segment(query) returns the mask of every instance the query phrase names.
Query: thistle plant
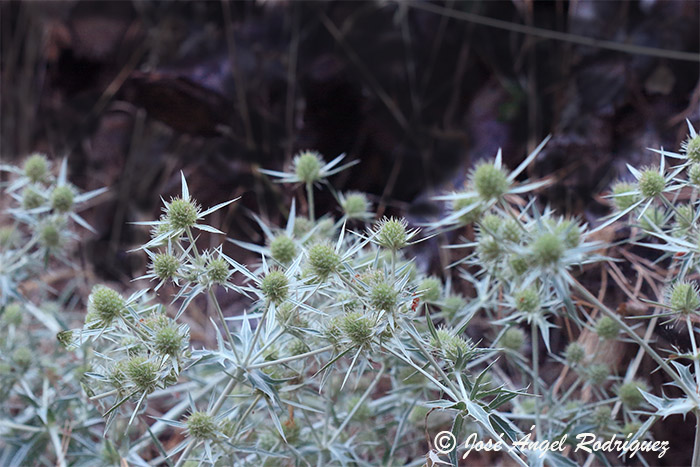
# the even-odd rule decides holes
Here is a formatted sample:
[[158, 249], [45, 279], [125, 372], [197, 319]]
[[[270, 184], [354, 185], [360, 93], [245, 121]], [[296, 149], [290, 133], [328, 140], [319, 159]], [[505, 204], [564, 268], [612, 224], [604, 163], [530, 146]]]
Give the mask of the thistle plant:
[[[30, 456], [20, 448], [27, 438], [44, 443], [38, 463], [86, 464], [251, 465], [457, 465], [464, 451], [462, 441], [472, 434], [506, 443], [501, 455], [517, 465], [615, 464], [631, 453], [588, 453], [574, 450], [577, 433], [624, 437], [627, 441], [653, 441], [651, 426], [663, 417], [700, 413], [698, 353], [694, 325], [700, 306], [696, 274], [700, 270], [697, 135], [693, 128], [679, 152], [655, 151], [658, 164], [636, 169], [610, 187], [611, 215], [589, 224], [540, 204], [535, 194], [548, 180], [519, 181], [546, 141], [511, 171], [504, 166], [500, 150], [494, 160], [481, 160], [468, 173], [466, 186], [434, 197], [446, 213], [421, 226], [402, 217], [377, 217], [367, 194], [334, 191], [328, 178], [351, 166], [340, 156], [328, 163], [313, 150], [297, 154], [287, 172], [261, 169], [261, 173], [301, 189], [292, 193], [282, 226], [252, 213], [262, 239], [257, 244], [230, 238], [209, 217], [235, 201], [230, 199], [205, 210], [190, 192], [183, 173], [179, 195], [164, 199], [159, 218], [137, 223], [150, 231], [150, 239], [130, 253], [144, 257], [148, 266], [128, 289], [111, 284], [93, 284], [83, 306], [82, 327], [68, 331], [61, 320], [44, 322], [81, 365], [79, 377], [64, 377], [63, 387], [73, 390], [72, 405], [59, 416], [73, 421], [71, 435], [61, 434], [46, 409], [18, 413], [5, 407], [0, 427], [9, 442], [0, 459]], [[21, 297], [21, 284], [37, 274], [37, 262], [21, 262], [28, 255], [65, 257], [72, 240], [66, 225], [87, 223], [75, 213], [88, 197], [67, 182], [64, 167], [55, 179], [49, 162], [32, 156], [6, 187], [16, 206], [8, 211], [32, 246], [3, 230], [0, 244], [17, 266], [4, 270], [2, 312], [3, 349], [0, 376], [5, 401], [24, 396], [43, 379], [28, 347], [17, 340], [18, 330], [40, 326], [25, 317], [44, 319], [39, 306]], [[617, 274], [615, 265], [628, 258], [601, 234], [608, 227], [631, 231], [629, 244], [645, 251], [669, 271], [668, 281], [640, 289], [639, 297], [655, 289], [664, 292], [642, 302], [651, 311], [631, 317], [617, 312], [598, 291], [588, 290], [581, 282], [591, 270]], [[662, 349], [649, 338], [656, 322], [685, 326], [691, 348]], [[414, 256], [427, 242], [444, 246], [447, 269], [428, 271]], [[653, 387], [638, 365], [648, 357], [678, 390], [674, 398]], [[328, 213], [318, 213], [313, 190], [329, 189], [339, 205]], [[563, 452], [516, 443], [525, 437], [538, 442], [558, 439], [568, 435]], [[613, 356], [621, 346], [636, 348], [638, 356], [625, 370]], [[449, 432], [460, 445], [448, 450], [434, 436]], [[99, 442], [99, 450], [85, 454], [84, 439]], [[643, 463], [652, 463], [654, 453], [637, 452]], [[57, 395], [49, 409], [58, 410], [63, 400]], [[693, 465], [700, 465], [698, 440]], [[41, 408], [44, 396], [31, 398]]]
[[56, 289], [45, 278], [60, 268], [68, 268], [77, 274], [80, 269], [71, 259], [80, 231], [93, 230], [79, 214], [88, 201], [103, 193], [104, 189], [83, 193], [67, 181], [67, 160], [58, 163], [58, 173], [47, 157], [41, 154], [32, 154], [21, 167], [2, 165], [0, 169], [8, 178], [0, 186], [3, 193], [3, 208], [0, 241], [0, 465], [69, 465], [78, 455], [88, 463], [103, 463], [102, 456], [93, 448], [100, 445], [101, 435], [94, 427], [96, 413], [81, 393], [80, 385], [88, 368], [83, 355], [75, 357], [64, 350], [56, 340], [77, 313], [65, 300], [77, 285], [77, 280], [69, 281], [64, 292]]

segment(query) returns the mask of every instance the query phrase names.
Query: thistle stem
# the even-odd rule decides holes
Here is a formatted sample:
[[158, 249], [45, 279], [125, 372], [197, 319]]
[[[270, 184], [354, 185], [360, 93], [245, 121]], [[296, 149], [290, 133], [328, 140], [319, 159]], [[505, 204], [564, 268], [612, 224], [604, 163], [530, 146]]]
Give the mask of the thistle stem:
[[256, 364], [251, 365], [246, 368], [250, 369], [259, 369], [279, 364], [282, 364], [301, 359], [321, 353], [333, 350], [334, 346], [329, 344], [328, 346], [324, 347], [301, 354], [287, 357], [272, 361], [264, 362]]
[[306, 190], [308, 210], [309, 215], [309, 219], [313, 222], [315, 221], [314, 197], [313, 192], [313, 183], [306, 183]]
[[223, 329], [232, 348], [232, 350], [239, 364], [242, 363], [238, 354], [233, 338], [226, 322], [222, 311], [218, 301], [212, 288], [209, 288], [209, 295], [215, 306], [216, 311], [219, 318], [224, 329]]
[[531, 324], [531, 341], [532, 353], [533, 375], [533, 393], [535, 396], [535, 432], [537, 441], [541, 441], [540, 432], [540, 396], [539, 373], [539, 347], [538, 330], [536, 325]]
[[700, 410], [695, 410], [694, 413], [696, 420], [696, 429], [691, 467], [700, 467]]
[[262, 396], [262, 394], [258, 393], [252, 402], [243, 414], [239, 419], [233, 431], [232, 440], [234, 436], [235, 437], [244, 422], [252, 412]]
[[693, 354], [693, 362], [696, 381], [696, 393], [700, 388], [700, 363], [698, 360], [699, 356], [695, 336], [694, 329], [689, 314], [686, 318], [686, 323], [692, 348]]

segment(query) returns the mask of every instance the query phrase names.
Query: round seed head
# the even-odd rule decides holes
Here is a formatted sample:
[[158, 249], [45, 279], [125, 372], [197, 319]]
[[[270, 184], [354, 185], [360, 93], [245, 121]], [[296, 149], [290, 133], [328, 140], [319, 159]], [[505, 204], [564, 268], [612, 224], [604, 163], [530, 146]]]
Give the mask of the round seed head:
[[493, 214], [487, 214], [482, 218], [480, 222], [480, 226], [483, 232], [495, 235], [499, 234], [505, 221], [500, 216]]
[[517, 352], [521, 349], [524, 343], [525, 339], [525, 335], [523, 331], [518, 327], [513, 326], [507, 329], [503, 334], [500, 339], [498, 343], [503, 348]]
[[390, 250], [396, 251], [406, 246], [408, 241], [407, 222], [403, 219], [400, 220], [395, 218], [386, 219], [385, 217], [379, 224], [376, 240], [379, 245]]
[[362, 313], [356, 312], [352, 312], [343, 316], [342, 320], [340, 323], [340, 328], [346, 337], [356, 345], [359, 346], [363, 346], [367, 344], [372, 340], [374, 328], [372, 323], [369, 318], [365, 317]]
[[320, 279], [324, 280], [337, 271], [341, 263], [340, 258], [333, 248], [333, 247], [325, 243], [318, 243], [310, 248], [308, 252], [308, 262], [312, 272]]
[[175, 356], [179, 354], [185, 342], [185, 336], [181, 335], [177, 327], [173, 325], [167, 325], [169, 326], [162, 327], [156, 330], [154, 338], [154, 347], [159, 354], [164, 355]]
[[617, 338], [619, 334], [620, 328], [617, 322], [616, 322], [611, 318], [607, 316], [602, 316], [598, 321], [595, 328], [596, 332], [600, 338], [607, 340], [613, 340]]
[[88, 300], [88, 314], [93, 313], [95, 318], [100, 322], [102, 326], [108, 326], [116, 318], [121, 314], [125, 306], [125, 302], [122, 296], [114, 290], [102, 285], [98, 285], [93, 288]]
[[307, 184], [315, 182], [321, 178], [321, 167], [325, 164], [319, 153], [312, 151], [304, 151], [296, 156], [294, 159], [294, 170], [299, 180]]
[[688, 176], [689, 180], [692, 184], [696, 186], [700, 186], [700, 163], [694, 163], [688, 170]]
[[608, 377], [610, 372], [608, 366], [602, 363], [598, 363], [592, 364], [587, 368], [587, 377], [588, 381], [597, 386], [602, 385], [606, 381]]
[[516, 276], [522, 276], [528, 271], [529, 267], [528, 260], [524, 257], [513, 253], [509, 259], [509, 264], [511, 269]]
[[74, 196], [73, 192], [70, 187], [65, 185], [61, 185], [56, 187], [51, 194], [51, 207], [56, 211], [62, 213], [68, 212], [73, 206], [74, 200]]
[[23, 312], [22, 307], [18, 302], [14, 302], [7, 305], [2, 316], [2, 320], [4, 324], [18, 326], [22, 323], [23, 317]]
[[215, 437], [217, 426], [212, 416], [205, 412], [201, 411], [194, 411], [188, 418], [186, 422], [187, 428], [187, 433], [193, 438], [199, 441], [210, 440]]
[[537, 289], [531, 287], [522, 290], [518, 292], [515, 296], [515, 305], [517, 310], [523, 312], [530, 313], [534, 313], [538, 311], [540, 307], [540, 298]]
[[350, 413], [357, 405], [357, 409], [354, 414], [353, 419], [361, 422], [366, 421], [372, 418], [372, 411], [369, 406], [366, 402], [361, 402], [361, 396], [357, 395], [351, 397], [348, 403], [348, 413]]
[[29, 210], [34, 209], [40, 207], [44, 204], [45, 199], [33, 186], [28, 186], [23, 189], [22, 194], [22, 208]]
[[[460, 216], [458, 220], [462, 224], [470, 224], [479, 220], [483, 214], [483, 207], [479, 204]], [[473, 196], [471, 197], [466, 197], [453, 200], [452, 205], [452, 212], [454, 213], [466, 208], [474, 204], [480, 203], [479, 199]]]
[[661, 228], [665, 225], [666, 219], [666, 213], [664, 209], [660, 207], [649, 207], [644, 213], [640, 220], [640, 224], [643, 230], [649, 232], [653, 232]]
[[389, 312], [395, 311], [398, 293], [391, 284], [383, 281], [372, 286], [370, 293], [370, 301], [373, 307], [378, 311], [383, 310]]
[[475, 350], [471, 341], [458, 336], [453, 335], [450, 331], [444, 328], [436, 330], [437, 338], [433, 337], [431, 339], [431, 346], [441, 351], [444, 358], [454, 363], [461, 359], [464, 361], [469, 361], [475, 356]]
[[563, 237], [564, 241], [564, 245], [568, 248], [575, 248], [580, 244], [581, 240], [581, 229], [579, 225], [573, 221], [569, 219], [565, 219], [556, 225], [555, 232]]
[[478, 194], [485, 200], [489, 200], [499, 198], [505, 194], [509, 188], [509, 183], [506, 174], [501, 170], [489, 163], [481, 163], [476, 168], [472, 174], [471, 181]]
[[317, 238], [328, 239], [332, 238], [335, 232], [335, 226], [333, 220], [329, 218], [318, 219], [317, 224], [316, 230]]
[[9, 248], [14, 247], [17, 241], [17, 232], [14, 227], [5, 226], [7, 227], [0, 227], [0, 249]]
[[13, 376], [14, 371], [13, 370], [12, 365], [6, 362], [0, 362], [0, 379], [1, 379]]
[[135, 356], [128, 359], [124, 372], [129, 379], [139, 391], [149, 393], [154, 390], [158, 379], [158, 373], [156, 364], [148, 360], [143, 356]]
[[166, 218], [171, 227], [175, 229], [185, 229], [193, 226], [196, 224], [199, 214], [199, 208], [193, 201], [183, 199], [179, 197], [172, 199], [166, 208]]
[[446, 316], [451, 319], [461, 310], [467, 305], [465, 299], [460, 295], [449, 295], [444, 301], [442, 309]]
[[645, 198], [653, 198], [662, 194], [665, 188], [665, 180], [663, 175], [655, 168], [648, 168], [643, 171], [638, 182], [640, 191]]
[[671, 289], [669, 294], [668, 303], [670, 308], [673, 312], [680, 313], [685, 315], [696, 312], [697, 309], [700, 308], [700, 296], [695, 282], [677, 282]]
[[535, 239], [531, 246], [532, 253], [535, 260], [539, 265], [546, 266], [556, 264], [562, 256], [564, 252], [564, 243], [560, 236], [555, 233], [549, 232], [545, 232]]
[[434, 277], [428, 277], [422, 281], [418, 287], [418, 291], [421, 295], [423, 300], [429, 302], [435, 302], [439, 300], [442, 292], [442, 285], [440, 280]]
[[572, 342], [567, 345], [564, 355], [567, 361], [568, 362], [573, 365], [581, 362], [585, 356], [585, 350], [583, 346], [577, 342]]
[[263, 294], [268, 301], [275, 304], [279, 304], [285, 300], [288, 296], [288, 290], [289, 282], [287, 277], [282, 271], [276, 270], [272, 270], [262, 279], [260, 287]]
[[153, 271], [157, 278], [163, 280], [172, 279], [176, 274], [181, 264], [179, 259], [173, 255], [166, 253], [159, 253], [154, 257], [152, 265]]
[[170, 325], [171, 321], [165, 313], [159, 312], [154, 312], [149, 316], [145, 319], [144, 323], [149, 329], [156, 330]]
[[314, 225], [308, 218], [302, 217], [296, 217], [294, 221], [293, 233], [294, 237], [298, 238], [303, 236], [307, 233], [312, 229]]
[[613, 185], [612, 190], [613, 197], [612, 199], [615, 206], [619, 211], [624, 211], [634, 204], [638, 199], [638, 195], [636, 194], [637, 186], [633, 184], [622, 181], [618, 181]]
[[208, 263], [206, 268], [207, 276], [212, 283], [221, 284], [225, 283], [228, 278], [230, 274], [229, 264], [222, 258], [211, 258]]
[[309, 348], [307, 344], [303, 341], [295, 337], [289, 345], [289, 354], [294, 356], [309, 352]]
[[342, 202], [342, 208], [344, 213], [348, 219], [361, 219], [367, 217], [368, 212], [370, 207], [369, 202], [365, 194], [356, 192], [346, 194]]
[[515, 243], [519, 243], [522, 237], [523, 231], [520, 225], [516, 221], [512, 219], [507, 219], [503, 224], [501, 230], [501, 236], [506, 240]]
[[39, 225], [39, 243], [44, 247], [51, 250], [60, 247], [61, 243], [61, 233], [58, 226], [55, 222], [47, 221]]
[[645, 400], [640, 390], [644, 391], [648, 391], [647, 385], [641, 381], [632, 381], [620, 385], [617, 389], [617, 393], [620, 400], [625, 406], [631, 409], [634, 409], [640, 406]]
[[342, 324], [343, 326], [344, 316], [335, 316], [326, 323], [324, 330], [324, 336], [331, 344], [335, 345], [339, 344], [343, 335]]
[[593, 423], [596, 427], [601, 428], [605, 427], [609, 425], [612, 418], [612, 411], [609, 406], [605, 405], [606, 406], [600, 406], [596, 408], [592, 415], [592, 419]]
[[694, 162], [700, 162], [700, 135], [696, 135], [696, 136], [688, 139], [685, 143], [683, 148], [688, 159]]
[[26, 370], [31, 364], [33, 359], [33, 355], [31, 350], [27, 347], [22, 346], [15, 349], [12, 355], [12, 359], [17, 366], [24, 370]]
[[500, 259], [502, 253], [501, 244], [498, 239], [490, 235], [483, 235], [479, 240], [477, 248], [477, 253], [478, 257], [481, 262], [492, 262]]
[[284, 234], [282, 234], [275, 237], [270, 244], [270, 249], [272, 257], [281, 264], [287, 264], [292, 262], [296, 256], [296, 246], [293, 240]]
[[686, 204], [682, 204], [676, 207], [675, 221], [676, 228], [680, 230], [686, 230], [690, 229], [693, 225], [695, 216], [695, 209], [691, 204], [687, 203]]
[[45, 156], [37, 153], [32, 155], [25, 161], [24, 170], [25, 175], [33, 182], [40, 182], [44, 180], [48, 174], [48, 162]]

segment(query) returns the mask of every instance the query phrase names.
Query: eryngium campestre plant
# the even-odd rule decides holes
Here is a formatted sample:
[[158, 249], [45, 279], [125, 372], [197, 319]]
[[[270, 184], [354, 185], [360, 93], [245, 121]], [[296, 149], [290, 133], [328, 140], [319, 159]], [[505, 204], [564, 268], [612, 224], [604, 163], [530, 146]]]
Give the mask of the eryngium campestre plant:
[[[467, 175], [467, 186], [436, 198], [445, 202], [446, 215], [418, 228], [401, 217], [376, 219], [365, 194], [337, 194], [337, 217], [316, 216], [313, 194], [341, 169], [342, 155], [327, 164], [322, 155], [308, 150], [296, 156], [287, 172], [264, 170], [265, 174], [302, 188], [303, 197], [291, 201], [286, 225], [272, 225], [255, 216], [264, 238], [256, 245], [222, 237], [226, 234], [205, 223], [209, 215], [233, 201], [202, 210], [182, 177], [181, 194], [165, 203], [163, 216], [149, 223], [151, 238], [134, 253], [147, 256], [147, 269], [131, 291], [114, 285], [96, 285], [84, 307], [88, 313], [83, 328], [65, 331], [57, 320], [46, 322], [61, 344], [75, 350], [82, 364], [62, 380], [69, 389], [81, 385], [90, 401], [74, 396], [64, 418], [82, 416], [63, 445], [55, 423], [42, 419], [43, 410], [59, 406], [65, 400], [46, 390], [42, 378], [45, 359], [35, 362], [28, 347], [15, 338], [18, 328], [30, 326], [21, 314], [44, 317], [18, 291], [33, 268], [25, 268], [22, 276], [5, 274], [14, 294], [3, 296], [0, 377], [3, 398], [16, 396], [26, 387], [17, 383], [22, 377], [44, 393], [28, 417], [3, 409], [14, 421], [1, 427], [16, 456], [24, 443], [42, 441], [48, 463], [66, 464], [83, 454], [81, 440], [91, 438], [96, 446], [85, 458], [97, 466], [110, 462], [222, 465], [373, 465], [387, 463], [403, 465], [457, 461], [424, 439], [449, 430], [460, 441], [472, 433], [510, 443], [528, 433], [538, 441], [586, 431], [651, 440], [650, 426], [659, 418], [699, 412], [700, 398], [697, 394], [698, 358], [694, 322], [700, 303], [693, 277], [700, 265], [697, 197], [678, 199], [682, 190], [697, 190], [696, 134], [693, 128], [679, 153], [657, 150], [660, 160], [650, 169], [635, 169], [610, 189], [612, 215], [589, 226], [540, 204], [531, 195], [547, 181], [521, 181], [523, 172], [542, 149], [541, 145], [512, 171], [503, 166], [501, 154], [481, 162]], [[20, 233], [27, 230], [33, 248], [42, 253], [59, 253], [71, 243], [63, 228], [42, 236], [42, 228], [70, 223], [83, 198], [63, 177], [52, 178], [50, 163], [36, 158], [23, 169], [12, 169], [17, 180], [11, 186]], [[624, 284], [609, 258], [618, 252], [600, 232], [619, 226], [629, 230], [636, 247], [655, 252], [673, 280], [659, 288], [661, 295], [645, 301], [650, 312], [633, 320], [607, 306], [597, 290], [591, 293], [579, 282], [581, 272], [602, 271]], [[652, 389], [640, 379], [638, 362], [624, 372], [610, 357], [612, 346], [632, 342], [651, 359], [679, 390], [673, 398]], [[652, 346], [641, 327], [653, 316], [687, 328], [691, 348], [676, 350], [673, 360]], [[502, 453], [519, 465], [598, 462], [583, 452], [543, 452], [509, 449]], [[434, 237], [447, 247], [448, 268], [430, 274], [413, 258], [421, 242]], [[17, 260], [22, 243], [5, 232], [0, 240], [3, 257]], [[197, 323], [198, 336], [208, 330], [212, 341], [191, 340], [188, 324], [205, 309], [210, 320]], [[243, 265], [229, 255], [231, 242], [259, 258]], [[107, 423], [89, 425], [89, 407], [98, 407]], [[222, 305], [223, 293], [240, 295], [237, 308]], [[205, 245], [197, 240], [199, 231], [212, 235]], [[561, 372], [539, 371], [542, 364]], [[659, 274], [644, 274], [647, 282]]]

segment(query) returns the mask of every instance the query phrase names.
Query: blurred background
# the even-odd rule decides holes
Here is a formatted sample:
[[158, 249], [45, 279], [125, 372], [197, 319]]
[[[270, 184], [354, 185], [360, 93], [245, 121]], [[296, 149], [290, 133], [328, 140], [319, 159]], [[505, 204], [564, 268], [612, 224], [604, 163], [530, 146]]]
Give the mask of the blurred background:
[[[419, 222], [439, 212], [431, 196], [461, 185], [474, 162], [503, 148], [505, 163], [512, 168], [549, 133], [554, 136], [526, 176], [553, 176], [557, 182], [540, 192], [541, 199], [559, 210], [588, 220], [607, 212], [600, 195], [630, 162], [639, 166], [654, 159], [646, 147], [678, 148], [687, 131], [685, 118], [699, 124], [700, 4], [696, 1], [513, 1], [393, 2], [191, 1], [36, 1], [2, 2], [2, 93], [0, 155], [13, 163], [32, 151], [41, 151], [56, 159], [68, 156], [72, 181], [83, 190], [106, 186], [111, 190], [88, 216], [99, 234], [83, 245], [98, 277], [126, 282], [144, 268], [143, 257], [125, 254], [148, 234], [127, 222], [155, 219], [161, 206], [159, 194], [166, 198], [179, 190], [179, 171], [183, 170], [204, 207], [235, 196], [244, 196], [218, 221], [230, 236], [260, 242], [259, 228], [239, 211], [253, 211], [280, 221], [290, 194], [257, 173], [256, 167], [284, 170], [299, 149], [317, 149], [329, 160], [342, 152], [361, 163], [332, 180], [336, 188], [368, 191], [381, 214], [399, 213]], [[336, 203], [328, 192], [319, 193], [323, 211], [334, 211]]]

